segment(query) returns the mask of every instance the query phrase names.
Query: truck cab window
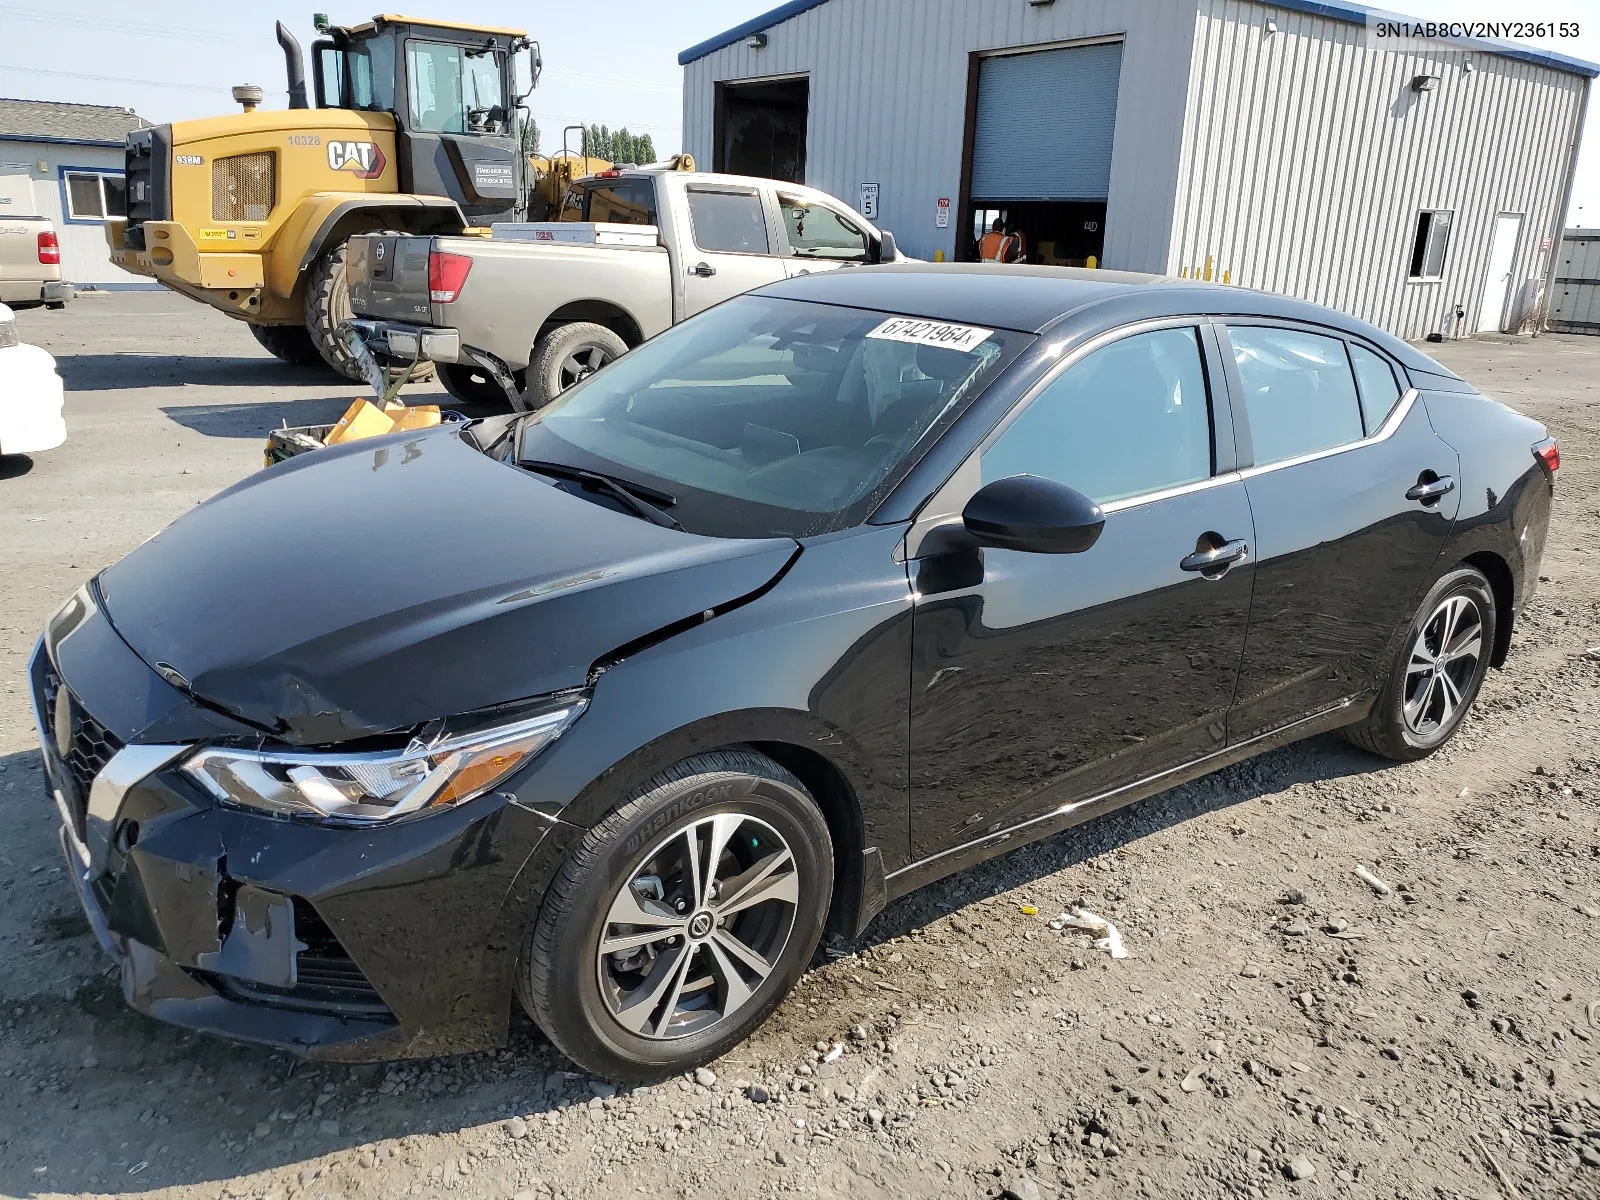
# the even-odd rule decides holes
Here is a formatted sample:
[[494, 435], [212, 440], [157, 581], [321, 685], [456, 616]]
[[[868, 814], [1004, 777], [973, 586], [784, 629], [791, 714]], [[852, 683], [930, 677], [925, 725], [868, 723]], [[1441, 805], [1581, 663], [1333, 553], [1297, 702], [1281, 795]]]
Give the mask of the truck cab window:
[[[394, 44], [388, 38], [375, 38], [367, 41], [352, 43], [345, 52], [349, 64], [350, 92], [347, 103], [339, 106], [366, 111], [393, 111], [395, 107], [394, 87], [395, 77]], [[340, 88], [325, 83], [327, 96], [341, 95]]]
[[658, 224], [653, 183], [645, 179], [623, 179], [584, 189], [583, 197], [582, 220], [586, 222], [601, 222], [648, 225]]
[[413, 40], [407, 43], [407, 68], [410, 114], [413, 129], [419, 132], [444, 133], [501, 133], [506, 114], [499, 57], [491, 51], [474, 52], [463, 46]]
[[844, 216], [827, 207], [780, 193], [779, 200], [788, 236], [791, 257], [858, 262], [869, 262], [868, 236]]

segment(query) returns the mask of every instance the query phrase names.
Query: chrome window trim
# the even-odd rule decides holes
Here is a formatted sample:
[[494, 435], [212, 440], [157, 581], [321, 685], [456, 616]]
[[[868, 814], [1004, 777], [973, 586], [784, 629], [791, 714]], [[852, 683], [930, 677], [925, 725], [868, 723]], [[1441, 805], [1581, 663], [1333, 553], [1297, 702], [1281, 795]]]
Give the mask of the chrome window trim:
[[[1008, 411], [952, 473], [949, 479], [920, 507], [895, 556], [897, 562], [916, 558], [926, 537], [935, 529], [958, 523], [964, 505], [981, 486], [981, 457], [1049, 386], [1089, 354], [1127, 337], [1169, 328], [1194, 328], [1197, 354], [1206, 377], [1213, 463], [1216, 457], [1219, 382], [1211, 379], [1201, 329], [1217, 319], [1203, 313], [1151, 318], [1119, 326], [1095, 335], [1063, 356], [1021, 395]], [[1237, 472], [1231, 472], [1102, 504], [1101, 508], [1108, 513], [1204, 489], [1237, 479]]]
[[1377, 432], [1369, 437], [1262, 465], [1248, 467], [1238, 472], [1245, 481], [1270, 472], [1319, 460], [1383, 442], [1390, 438], [1404, 421], [1419, 397], [1419, 391], [1414, 387], [1408, 387], [1394, 406]]

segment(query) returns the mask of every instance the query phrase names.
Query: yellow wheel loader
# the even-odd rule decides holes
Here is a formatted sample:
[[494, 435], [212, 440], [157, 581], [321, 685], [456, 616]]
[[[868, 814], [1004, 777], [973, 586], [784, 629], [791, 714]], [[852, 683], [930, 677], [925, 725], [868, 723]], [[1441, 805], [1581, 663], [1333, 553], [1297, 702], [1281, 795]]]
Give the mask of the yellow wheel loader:
[[128, 136], [126, 152], [127, 217], [107, 224], [112, 261], [248, 323], [260, 344], [281, 360], [302, 365], [324, 362], [354, 380], [363, 377], [338, 328], [352, 316], [344, 274], [345, 240], [357, 232], [449, 233], [527, 217], [532, 196], [532, 167], [522, 148], [517, 113], [540, 73], [539, 50], [523, 31], [386, 14], [352, 27], [333, 27], [318, 15], [310, 98], [300, 44], [280, 21], [276, 33], [287, 63], [289, 109], [263, 111], [260, 87], [234, 87], [242, 113], [140, 129]]

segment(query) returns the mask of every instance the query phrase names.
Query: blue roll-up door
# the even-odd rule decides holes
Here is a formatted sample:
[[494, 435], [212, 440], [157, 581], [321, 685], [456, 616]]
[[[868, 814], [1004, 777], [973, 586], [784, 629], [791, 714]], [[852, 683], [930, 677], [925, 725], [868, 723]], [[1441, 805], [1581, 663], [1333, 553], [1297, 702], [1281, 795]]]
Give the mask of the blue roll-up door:
[[985, 58], [981, 63], [973, 149], [971, 195], [976, 200], [1033, 200], [1084, 201], [1107, 200], [1122, 46], [1117, 42]]

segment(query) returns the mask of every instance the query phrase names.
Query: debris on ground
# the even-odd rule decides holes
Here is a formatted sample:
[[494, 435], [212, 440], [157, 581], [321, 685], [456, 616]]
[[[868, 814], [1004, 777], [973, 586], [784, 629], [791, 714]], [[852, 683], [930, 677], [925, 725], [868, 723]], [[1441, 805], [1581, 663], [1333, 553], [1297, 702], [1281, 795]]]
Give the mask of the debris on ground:
[[1070, 927], [1104, 935], [1094, 940], [1096, 948], [1107, 950], [1113, 959], [1123, 959], [1129, 957], [1120, 933], [1108, 919], [1075, 905], [1050, 923], [1052, 929], [1059, 930]]
[[1392, 888], [1364, 865], [1358, 864], [1354, 870], [1354, 874], [1369, 886], [1377, 895], [1390, 895]]

